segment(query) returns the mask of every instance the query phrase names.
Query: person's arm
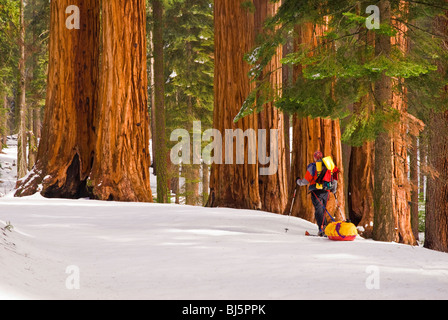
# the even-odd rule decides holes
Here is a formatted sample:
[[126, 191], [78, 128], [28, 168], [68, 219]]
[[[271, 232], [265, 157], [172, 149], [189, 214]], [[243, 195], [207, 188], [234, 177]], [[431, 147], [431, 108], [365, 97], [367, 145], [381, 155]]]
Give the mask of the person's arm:
[[307, 179], [303, 179], [297, 178], [296, 182], [298, 186], [305, 186], [309, 184], [309, 181]]
[[296, 180], [297, 185], [301, 186], [305, 186], [309, 184], [310, 184], [314, 177], [313, 176], [311, 171], [313, 166], [309, 165], [306, 172], [305, 177], [304, 179], [298, 178]]

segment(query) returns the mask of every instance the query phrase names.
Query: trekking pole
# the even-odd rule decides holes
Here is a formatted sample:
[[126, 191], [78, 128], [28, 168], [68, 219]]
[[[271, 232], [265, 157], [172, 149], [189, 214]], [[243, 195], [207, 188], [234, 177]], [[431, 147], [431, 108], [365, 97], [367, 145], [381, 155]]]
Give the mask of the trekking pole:
[[292, 212], [296, 196], [297, 190], [297, 186], [298, 188], [297, 183], [294, 190], [294, 193], [291, 206], [288, 218], [288, 221], [287, 228], [285, 228], [285, 229], [286, 234], [289, 230], [288, 226], [289, 228], [290, 219]]

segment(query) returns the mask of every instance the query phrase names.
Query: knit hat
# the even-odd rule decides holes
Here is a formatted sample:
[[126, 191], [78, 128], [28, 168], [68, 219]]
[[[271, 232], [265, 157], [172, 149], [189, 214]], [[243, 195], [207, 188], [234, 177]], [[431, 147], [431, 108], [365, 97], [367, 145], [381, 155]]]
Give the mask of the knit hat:
[[323, 155], [321, 151], [316, 151], [314, 154], [314, 158], [318, 160], [321, 160], [323, 157]]

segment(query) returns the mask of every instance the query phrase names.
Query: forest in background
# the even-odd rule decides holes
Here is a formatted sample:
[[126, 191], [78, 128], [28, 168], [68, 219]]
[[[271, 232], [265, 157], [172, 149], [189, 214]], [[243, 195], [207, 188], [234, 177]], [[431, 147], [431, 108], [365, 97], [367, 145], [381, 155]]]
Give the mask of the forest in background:
[[[342, 212], [331, 202], [328, 209], [340, 219], [349, 219], [359, 226], [364, 237], [415, 245], [421, 232], [425, 232], [424, 247], [448, 252], [448, 114], [446, 106], [447, 64], [447, 3], [441, 0], [415, 1], [222, 0], [213, 2], [204, 0], [136, 0], [122, 1], [74, 0], [46, 1], [0, 0], [0, 139], [5, 144], [7, 135], [18, 134], [18, 180], [16, 196], [27, 196], [39, 192], [46, 197], [76, 198], [88, 196], [98, 200], [177, 202], [194, 205], [261, 210], [289, 215], [297, 176], [302, 178], [316, 150], [331, 155], [342, 172], [337, 195]], [[277, 144], [265, 146], [269, 155], [278, 154], [277, 171], [269, 176], [258, 174], [267, 163], [214, 163], [172, 164], [169, 153], [177, 142], [169, 138], [177, 128], [187, 129], [194, 136], [214, 127], [222, 133], [229, 129], [265, 129], [278, 131]], [[306, 189], [298, 189], [291, 215], [313, 221], [314, 211]], [[80, 28], [67, 28], [67, 21], [76, 11], [65, 11], [70, 5], [79, 8]], [[378, 9], [380, 26], [369, 26], [371, 14], [367, 8], [373, 5]], [[151, 194], [149, 166], [157, 177], [157, 193]], [[201, 157], [192, 139], [190, 158]], [[225, 157], [224, 151], [213, 150], [214, 158]], [[195, 132], [194, 121], [201, 121], [201, 132]], [[249, 149], [245, 146], [245, 160], [250, 159]]]

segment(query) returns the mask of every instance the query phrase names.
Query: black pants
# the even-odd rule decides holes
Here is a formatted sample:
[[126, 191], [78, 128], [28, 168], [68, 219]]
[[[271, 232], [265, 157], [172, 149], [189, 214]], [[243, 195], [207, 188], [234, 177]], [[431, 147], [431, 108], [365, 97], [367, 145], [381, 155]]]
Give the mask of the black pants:
[[314, 190], [316, 191], [311, 191], [311, 196], [313, 205], [315, 209], [315, 217], [319, 230], [321, 229], [322, 225], [326, 226], [326, 219], [324, 219], [326, 214], [325, 208], [326, 208], [328, 200], [329, 200], [329, 193], [328, 191], [318, 190]]

